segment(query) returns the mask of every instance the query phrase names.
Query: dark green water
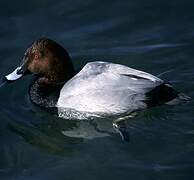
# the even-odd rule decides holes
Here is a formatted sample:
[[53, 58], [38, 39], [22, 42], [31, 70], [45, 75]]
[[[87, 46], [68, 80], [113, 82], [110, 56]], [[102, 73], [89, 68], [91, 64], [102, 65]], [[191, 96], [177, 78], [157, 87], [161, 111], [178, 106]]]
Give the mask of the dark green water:
[[[94, 180], [100, 179], [123, 180], [133, 179], [138, 180], [190, 180], [194, 178], [194, 119], [193, 102], [172, 107], [165, 106], [157, 107], [141, 113], [136, 117], [129, 120], [131, 136], [131, 143], [123, 143], [118, 135], [114, 132], [110, 121], [86, 122], [69, 121], [55, 117], [33, 106], [29, 101], [27, 91], [31, 78], [27, 77], [15, 83], [0, 89], [0, 179], [5, 180], [70, 180], [75, 179]], [[12, 1], [0, 1], [0, 74], [6, 74], [14, 69], [20, 61], [26, 48], [36, 39], [43, 36], [50, 37], [63, 45], [69, 51], [76, 69], [80, 69], [86, 62], [96, 60], [112, 61], [143, 70], [157, 75], [164, 72], [170, 71], [160, 77], [173, 83], [176, 88], [193, 98], [194, 74], [194, 2], [190, 0], [186, 1], [182, 0], [150, 0], [146, 1], [140, 0], [122, 1], [108, 0], [104, 1], [90, 0], [82, 1], [58, 0], [54, 1], [48, 0]]]

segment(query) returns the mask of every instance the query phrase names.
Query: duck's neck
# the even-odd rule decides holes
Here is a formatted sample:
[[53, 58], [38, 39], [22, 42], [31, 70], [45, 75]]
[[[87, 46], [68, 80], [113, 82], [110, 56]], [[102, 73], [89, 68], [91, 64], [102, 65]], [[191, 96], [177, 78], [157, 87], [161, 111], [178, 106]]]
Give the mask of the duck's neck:
[[54, 64], [43, 76], [38, 79], [39, 84], [44, 84], [50, 86], [50, 85], [63, 84], [73, 77], [75, 75], [75, 71], [72, 63], [70, 59], [67, 61], [66, 61]]
[[40, 78], [35, 78], [35, 79], [32, 83], [29, 88], [29, 94], [31, 102], [36, 105], [42, 108], [51, 109], [55, 109], [56, 107], [57, 101], [59, 97], [61, 88], [62, 88], [63, 84], [46, 84], [45, 82], [41, 84], [39, 81], [40, 81]]
[[43, 77], [39, 79], [40, 84], [43, 83], [47, 84], [48, 85], [61, 83], [66, 82], [70, 79], [75, 75], [75, 71], [73, 65], [71, 61], [71, 59], [70, 58], [67, 62], [67, 60], [59, 63], [54, 64], [51, 68]]
[[[41, 107], [47, 107], [45, 108], [55, 107], [62, 87], [65, 83], [75, 75], [75, 72], [70, 58], [67, 53], [62, 57], [57, 57], [56, 63], [52, 65], [52, 67], [46, 71], [46, 73], [41, 76], [36, 77], [32, 84], [31, 85], [29, 91], [30, 98], [33, 103]], [[66, 60], [63, 60], [65, 56]]]

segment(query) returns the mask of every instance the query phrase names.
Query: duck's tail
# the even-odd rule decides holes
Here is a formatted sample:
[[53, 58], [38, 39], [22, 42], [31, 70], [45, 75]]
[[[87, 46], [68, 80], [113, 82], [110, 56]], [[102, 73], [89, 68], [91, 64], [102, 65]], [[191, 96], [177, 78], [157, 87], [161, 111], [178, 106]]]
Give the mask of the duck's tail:
[[182, 93], [180, 93], [174, 89], [172, 85], [169, 83], [164, 83], [156, 87], [152, 90], [150, 92], [146, 93], [147, 98], [146, 101], [145, 101], [148, 106], [148, 107], [152, 107], [158, 105], [166, 104], [171, 105], [176, 105], [176, 104], [188, 102], [191, 98], [188, 96]]
[[168, 105], [176, 105], [177, 104], [189, 102], [191, 99], [192, 98], [188, 96], [183, 93], [178, 93], [176, 98], [173, 99], [165, 103]]

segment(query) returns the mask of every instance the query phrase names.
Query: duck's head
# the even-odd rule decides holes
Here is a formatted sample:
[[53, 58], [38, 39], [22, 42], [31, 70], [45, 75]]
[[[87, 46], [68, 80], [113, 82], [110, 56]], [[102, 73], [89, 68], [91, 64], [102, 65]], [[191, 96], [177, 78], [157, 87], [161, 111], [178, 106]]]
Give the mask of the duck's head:
[[63, 82], [69, 79], [73, 76], [74, 72], [73, 66], [70, 58], [66, 50], [60, 45], [54, 41], [47, 38], [42, 38], [38, 40], [32, 43], [32, 44], [26, 51], [20, 65], [11, 73], [6, 76], [1, 80], [0, 85], [1, 86], [6, 83], [15, 81], [28, 74], [35, 74], [40, 77], [38, 81], [45, 83], [58, 83]]

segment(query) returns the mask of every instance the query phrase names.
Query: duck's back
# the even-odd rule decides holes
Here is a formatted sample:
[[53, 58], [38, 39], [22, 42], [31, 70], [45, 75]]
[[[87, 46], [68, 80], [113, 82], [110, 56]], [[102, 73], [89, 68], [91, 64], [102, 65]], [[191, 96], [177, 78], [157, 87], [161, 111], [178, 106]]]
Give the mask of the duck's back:
[[81, 71], [64, 85], [60, 93], [60, 96], [56, 105], [61, 108], [68, 108], [83, 112], [100, 113], [116, 114], [129, 113], [138, 110], [143, 109], [147, 107], [146, 100], [146, 94], [163, 83], [162, 80], [150, 74], [127, 67], [122, 65], [105, 62], [93, 62], [87, 64]]

